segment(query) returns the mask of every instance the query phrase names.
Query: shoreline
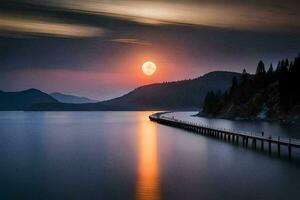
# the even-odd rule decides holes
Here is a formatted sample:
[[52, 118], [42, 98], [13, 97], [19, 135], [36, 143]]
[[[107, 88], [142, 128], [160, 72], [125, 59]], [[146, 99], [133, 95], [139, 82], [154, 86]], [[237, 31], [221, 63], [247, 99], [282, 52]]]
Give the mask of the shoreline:
[[196, 117], [203, 117], [213, 119], [224, 119], [236, 121], [245, 121], [262, 122], [275, 122], [285, 124], [300, 124], [300, 117], [296, 117], [295, 119], [291, 119], [287, 118], [283, 119], [275, 118], [268, 118], [248, 117], [231, 117], [227, 116], [227, 117], [223, 115], [207, 115], [200, 112], [191, 116]]

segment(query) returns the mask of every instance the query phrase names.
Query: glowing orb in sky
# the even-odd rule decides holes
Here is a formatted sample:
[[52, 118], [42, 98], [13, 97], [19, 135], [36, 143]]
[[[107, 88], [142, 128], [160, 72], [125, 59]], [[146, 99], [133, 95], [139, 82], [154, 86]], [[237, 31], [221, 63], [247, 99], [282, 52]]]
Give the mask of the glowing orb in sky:
[[149, 76], [154, 74], [156, 70], [156, 65], [152, 62], [148, 61], [146, 62], [142, 65], [142, 69], [143, 73]]

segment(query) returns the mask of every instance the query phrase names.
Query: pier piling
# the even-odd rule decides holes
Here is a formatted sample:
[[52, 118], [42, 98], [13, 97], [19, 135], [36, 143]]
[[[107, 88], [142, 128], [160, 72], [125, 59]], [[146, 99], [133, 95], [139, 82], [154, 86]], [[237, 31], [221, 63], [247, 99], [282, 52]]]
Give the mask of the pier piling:
[[278, 135], [278, 140], [277, 144], [278, 148], [278, 157], [280, 157], [280, 137]]
[[253, 139], [254, 150], [255, 148], [255, 151], [257, 146], [256, 143], [256, 139]]
[[290, 161], [292, 157], [291, 141], [291, 139], [289, 139], [288, 150], [288, 155]]

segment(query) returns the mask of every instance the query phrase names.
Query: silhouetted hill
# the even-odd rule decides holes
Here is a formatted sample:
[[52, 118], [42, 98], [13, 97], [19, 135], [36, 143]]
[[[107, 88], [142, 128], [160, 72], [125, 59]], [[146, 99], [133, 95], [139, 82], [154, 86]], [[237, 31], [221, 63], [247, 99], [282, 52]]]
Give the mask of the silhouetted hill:
[[65, 103], [79, 103], [77, 104], [86, 103], [94, 103], [98, 101], [94, 100], [84, 97], [80, 97], [72, 95], [64, 94], [56, 92], [55, 93], [51, 93], [50, 96], [51, 96], [60, 102]]
[[187, 80], [165, 83], [161, 83], [148, 85], [140, 87], [125, 95], [121, 97], [107, 101], [102, 103], [109, 107], [113, 107], [117, 106], [121, 109], [123, 108], [131, 110], [131, 109], [135, 109], [138, 104], [138, 109], [196, 109], [200, 107], [207, 92], [211, 90], [216, 91], [225, 91], [230, 87], [232, 78], [234, 76], [239, 76], [239, 74], [230, 72], [213, 72], [205, 75], [201, 77], [191, 80]]
[[205, 96], [208, 91], [217, 91], [219, 90], [223, 92], [228, 89], [231, 85], [232, 78], [235, 76], [239, 78], [241, 74], [232, 72], [216, 71], [217, 72], [212, 72], [198, 78], [190, 80], [177, 81], [173, 82], [159, 83], [147, 85], [137, 88], [125, 95], [111, 100], [96, 103], [82, 104], [63, 104], [59, 103], [49, 104], [40, 104], [32, 106], [32, 110], [152, 110], [175, 109], [190, 110], [199, 109], [203, 102]]
[[0, 91], [0, 110], [24, 110], [29, 108], [30, 107], [34, 104], [41, 103], [58, 103], [58, 101], [49, 95], [40, 91], [36, 89], [28, 89], [28, 90], [17, 92], [6, 92]]

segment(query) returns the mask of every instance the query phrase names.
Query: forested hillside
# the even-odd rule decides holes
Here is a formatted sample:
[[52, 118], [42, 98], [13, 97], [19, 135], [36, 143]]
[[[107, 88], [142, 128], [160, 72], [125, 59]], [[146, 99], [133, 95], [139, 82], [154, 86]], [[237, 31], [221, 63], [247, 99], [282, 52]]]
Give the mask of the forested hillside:
[[224, 93], [220, 91], [218, 92], [211, 91], [207, 93], [204, 101], [202, 114], [204, 115], [231, 118], [242, 118], [265, 119], [292, 120], [299, 118], [300, 110], [300, 54], [292, 62], [287, 59], [279, 61], [276, 69], [274, 70], [272, 63], [267, 70], [263, 61], [259, 61], [255, 75], [250, 75], [244, 69], [239, 82], [235, 76], [232, 80], [232, 84], [229, 90]]

